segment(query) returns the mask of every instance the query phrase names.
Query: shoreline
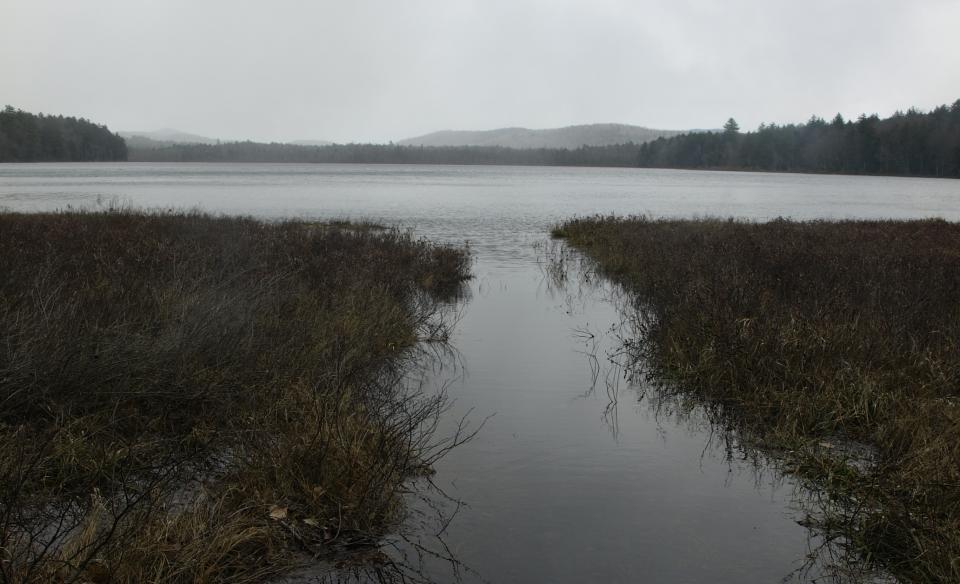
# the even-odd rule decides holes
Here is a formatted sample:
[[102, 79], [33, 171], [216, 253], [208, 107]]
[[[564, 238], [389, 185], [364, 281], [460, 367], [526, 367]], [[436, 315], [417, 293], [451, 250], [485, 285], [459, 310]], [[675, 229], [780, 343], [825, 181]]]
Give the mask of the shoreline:
[[363, 162], [325, 162], [269, 161], [215, 161], [207, 160], [185, 161], [141, 160], [128, 160], [126, 161], [36, 161], [26, 162], [0, 161], [0, 166], [17, 164], [26, 165], [64, 164], [69, 165], [155, 164], [174, 165], [188, 164], [207, 165], [221, 164], [231, 165], [324, 166], [350, 165], [357, 166], [407, 166], [412, 167], [429, 166], [452, 167], [450, 166], [481, 167], [607, 169], [706, 172], [723, 172], [757, 174], [866, 177], [943, 180], [949, 181], [960, 179], [960, 176], [915, 175], [871, 173], [841, 173], [810, 171], [769, 170], [728, 167], [645, 167], [626, 165], [544, 164], [465, 162], [432, 162], [416, 163], [367, 161]]
[[6, 581], [38, 584], [52, 579], [125, 582], [227, 579], [233, 582], [260, 582], [300, 564], [303, 550], [330, 561], [369, 551], [402, 517], [409, 479], [427, 474], [435, 460], [470, 436], [433, 436], [433, 428], [447, 398], [404, 386], [404, 375], [419, 361], [422, 342], [444, 343], [450, 330], [441, 313], [470, 275], [467, 251], [414, 239], [411, 234], [367, 223], [267, 221], [190, 212], [153, 212], [110, 209], [98, 212], [0, 213], [0, 299], [0, 437], [0, 575]]
[[736, 442], [752, 445], [779, 460], [784, 470], [829, 495], [824, 517], [809, 520], [828, 539], [841, 537], [866, 560], [908, 581], [953, 581], [960, 578], [955, 560], [960, 549], [960, 517], [957, 513], [960, 454], [955, 436], [960, 420], [960, 396], [953, 381], [959, 373], [960, 316], [951, 293], [960, 283], [960, 272], [953, 258], [960, 252], [960, 223], [941, 220], [865, 221], [776, 221], [757, 223], [715, 219], [657, 220], [635, 217], [597, 217], [568, 220], [552, 232], [589, 256], [598, 272], [622, 284], [637, 303], [622, 316], [635, 332], [622, 348], [637, 369], [634, 374], [651, 383], [656, 394], [707, 411], [715, 425]]

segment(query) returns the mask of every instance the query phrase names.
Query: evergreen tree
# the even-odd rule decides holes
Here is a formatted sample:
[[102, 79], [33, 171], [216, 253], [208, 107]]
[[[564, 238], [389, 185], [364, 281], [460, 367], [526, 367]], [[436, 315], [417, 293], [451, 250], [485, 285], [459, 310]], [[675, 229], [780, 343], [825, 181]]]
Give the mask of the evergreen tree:
[[0, 162], [114, 161], [127, 159], [127, 148], [123, 138], [110, 132], [105, 126], [95, 124], [87, 120], [72, 117], [36, 115], [8, 106], [0, 112]]
[[738, 124], [731, 116], [723, 126], [724, 133], [728, 135], [734, 135], [739, 134], [740, 128]]
[[960, 177], [960, 99], [951, 106], [941, 106], [927, 113], [912, 108], [882, 120], [876, 115], [861, 115], [854, 124], [847, 121], [838, 113], [829, 124], [822, 118], [813, 115], [805, 124], [779, 126], [775, 124], [761, 125], [756, 132], [737, 134], [732, 117], [724, 127], [723, 136], [738, 138], [718, 143], [715, 134], [693, 133], [655, 141], [641, 148], [638, 154], [638, 165], [645, 167], [703, 168], [730, 168], [779, 171], [888, 174], [918, 176]]

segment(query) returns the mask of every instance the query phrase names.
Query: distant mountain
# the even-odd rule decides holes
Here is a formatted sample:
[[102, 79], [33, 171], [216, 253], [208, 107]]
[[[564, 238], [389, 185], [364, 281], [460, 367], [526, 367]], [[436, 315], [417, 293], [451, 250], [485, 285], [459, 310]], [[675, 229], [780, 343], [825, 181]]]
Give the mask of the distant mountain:
[[[122, 131], [118, 133], [126, 140], [129, 147], [136, 149], [153, 149], [164, 148], [180, 144], [196, 144], [215, 145], [221, 143], [221, 140], [189, 133], [174, 129], [162, 129], [154, 131]], [[298, 140], [286, 143], [298, 146], [327, 146], [334, 143], [321, 140]], [[223, 142], [233, 142], [231, 139]]]
[[153, 131], [122, 131], [118, 133], [124, 138], [131, 147], [148, 148], [155, 148], [167, 146], [174, 144], [216, 144], [220, 140], [167, 128]]
[[684, 131], [651, 129], [646, 127], [608, 123], [603, 124], [578, 125], [552, 129], [537, 130], [517, 127], [480, 131], [440, 131], [417, 137], [401, 140], [398, 144], [420, 146], [497, 146], [522, 149], [543, 148], [560, 148], [573, 149], [583, 146], [603, 146], [621, 144], [632, 142], [638, 144], [654, 140], [660, 137], [671, 137]]
[[146, 150], [163, 148], [176, 145], [178, 143], [156, 140], [139, 135], [135, 135], [125, 134], [121, 132], [120, 134], [124, 139], [129, 149], [137, 149]]
[[289, 144], [301, 146], [328, 146], [334, 143], [333, 142], [322, 140], [297, 140], [289, 142]]

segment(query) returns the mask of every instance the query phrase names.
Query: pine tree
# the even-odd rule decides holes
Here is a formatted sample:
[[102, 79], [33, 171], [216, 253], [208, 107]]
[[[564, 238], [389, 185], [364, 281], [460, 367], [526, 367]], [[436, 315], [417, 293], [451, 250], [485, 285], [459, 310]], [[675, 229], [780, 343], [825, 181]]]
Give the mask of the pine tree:
[[740, 128], [738, 124], [732, 117], [723, 125], [724, 133], [728, 135], [734, 135], [739, 134]]

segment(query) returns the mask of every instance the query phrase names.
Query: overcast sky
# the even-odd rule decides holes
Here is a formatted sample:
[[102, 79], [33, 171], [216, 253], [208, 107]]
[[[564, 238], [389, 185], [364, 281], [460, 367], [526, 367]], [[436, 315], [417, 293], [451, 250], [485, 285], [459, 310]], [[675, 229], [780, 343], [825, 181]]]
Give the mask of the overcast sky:
[[925, 109], [960, 99], [960, 0], [717, 0], [713, 1], [565, 0], [214, 0], [0, 0], [0, 101], [29, 111], [84, 116], [116, 130], [148, 130], [170, 127], [222, 139], [390, 141], [442, 129], [487, 129], [506, 126], [542, 128], [596, 122], [619, 122], [667, 129], [716, 128], [732, 115], [748, 130], [763, 122], [805, 121], [810, 115], [878, 113], [884, 116], [913, 105]]

